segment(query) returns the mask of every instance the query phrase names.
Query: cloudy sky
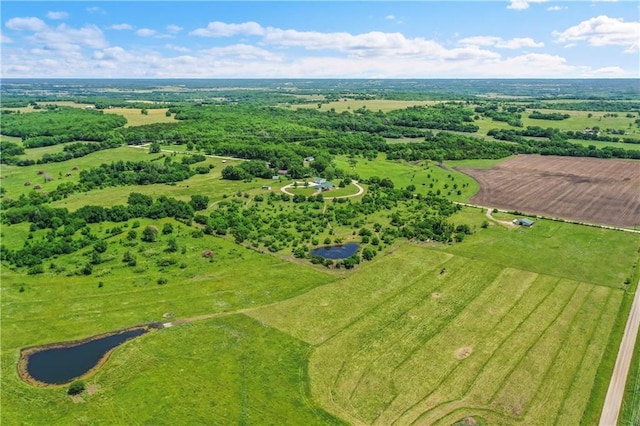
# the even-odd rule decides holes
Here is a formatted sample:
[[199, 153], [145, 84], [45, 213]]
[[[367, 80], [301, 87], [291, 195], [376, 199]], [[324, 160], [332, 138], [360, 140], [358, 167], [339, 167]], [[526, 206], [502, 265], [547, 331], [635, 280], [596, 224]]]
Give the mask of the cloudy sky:
[[1, 73], [3, 78], [33, 77], [124, 78], [530, 78], [639, 77], [640, 2], [632, 1], [557, 1], [535, 0], [471, 1], [314, 1], [255, 2], [241, 1], [123, 1], [101, 2], [73, 1], [8, 1], [2, 0]]

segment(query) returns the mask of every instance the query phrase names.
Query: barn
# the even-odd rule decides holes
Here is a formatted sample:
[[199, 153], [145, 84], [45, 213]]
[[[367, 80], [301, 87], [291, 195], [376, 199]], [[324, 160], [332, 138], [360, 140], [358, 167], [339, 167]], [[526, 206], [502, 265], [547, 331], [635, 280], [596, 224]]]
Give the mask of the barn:
[[516, 225], [524, 226], [526, 227], [530, 227], [535, 223], [533, 220], [526, 218], [518, 218], [513, 221], [513, 223]]

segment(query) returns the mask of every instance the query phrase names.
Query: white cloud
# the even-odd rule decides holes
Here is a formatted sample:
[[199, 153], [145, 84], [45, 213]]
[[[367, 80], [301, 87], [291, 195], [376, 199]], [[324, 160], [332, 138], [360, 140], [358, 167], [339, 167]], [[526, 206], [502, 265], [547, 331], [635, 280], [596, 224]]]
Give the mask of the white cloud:
[[392, 14], [385, 16], [385, 20], [394, 20], [397, 18], [393, 15]]
[[34, 17], [16, 17], [8, 20], [5, 24], [6, 27], [13, 30], [26, 31], [41, 31], [46, 29], [47, 25], [43, 21], [38, 18]]
[[171, 24], [169, 25], [167, 25], [166, 28], [168, 32], [174, 34], [180, 32], [183, 28], [179, 26]]
[[451, 58], [462, 51], [456, 50], [448, 51], [438, 43], [422, 38], [407, 39], [401, 32], [387, 33], [377, 31], [354, 35], [345, 32], [335, 33], [326, 33], [309, 31], [285, 30], [274, 28], [267, 28], [262, 42], [268, 44], [291, 47], [301, 47], [307, 50], [329, 50], [346, 53], [352, 56], [415, 56]]
[[548, 11], [554, 11], [567, 10], [568, 8], [568, 6], [559, 6], [555, 5], [557, 6], [551, 6], [546, 9]]
[[617, 66], [611, 66], [607, 67], [604, 67], [596, 69], [590, 72], [594, 75], [599, 76], [613, 77], [616, 76], [623, 76], [625, 75], [625, 71], [621, 68]]
[[522, 10], [527, 9], [530, 7], [530, 3], [542, 3], [548, 1], [546, 0], [510, 0], [510, 4], [506, 7], [509, 9], [518, 10]]
[[184, 53], [192, 51], [189, 48], [172, 44], [166, 44], [163, 46], [167, 49], [175, 51]]
[[[518, 53], [518, 49], [540, 48], [544, 44], [531, 38], [504, 39], [496, 36], [465, 37], [452, 47], [421, 37], [408, 37], [399, 32], [383, 32], [375, 31], [364, 33], [302, 31], [261, 26], [255, 22], [238, 24], [210, 23], [201, 35], [210, 37], [258, 36], [255, 40], [191, 51], [187, 46], [166, 43], [155, 52], [151, 46], [130, 49], [126, 46], [110, 46], [99, 28], [92, 26], [77, 28], [61, 25], [55, 28], [25, 20], [12, 22], [15, 28], [41, 28], [23, 40], [32, 44], [27, 48], [14, 45], [3, 46], [3, 56], [0, 71], [6, 77], [82, 77], [125, 78], [129, 77], [220, 78], [440, 78], [536, 78], [633, 77], [638, 67], [624, 70], [615, 65], [598, 68], [574, 66], [561, 56], [542, 53]], [[145, 28], [148, 37], [171, 36], [171, 28], [166, 27], [166, 34], [160, 34]], [[563, 35], [566, 39], [562, 44], [573, 43], [577, 33], [572, 32]], [[123, 29], [133, 29], [127, 24], [116, 24]]]
[[5, 35], [6, 34], [0, 32], [0, 43], [4, 44], [7, 43], [13, 43], [13, 40], [9, 37]]
[[96, 59], [104, 61], [108, 61], [127, 62], [135, 60], [136, 56], [126, 51], [121, 46], [115, 46], [96, 51], [93, 54], [93, 59]]
[[106, 12], [101, 8], [96, 6], [94, 7], [90, 7], [86, 8], [86, 10], [88, 13], [95, 14], [106, 14]]
[[116, 30], [132, 30], [133, 28], [134, 27], [129, 24], [125, 23], [120, 23], [122, 24], [115, 24], [107, 27], [107, 29]]
[[470, 37], [464, 38], [458, 41], [460, 44], [480, 46], [492, 46], [497, 48], [510, 49], [533, 48], [539, 48], [544, 47], [544, 42], [536, 42], [531, 38], [516, 38], [509, 40], [505, 40], [500, 37], [490, 36], [476, 36], [474, 37]]
[[586, 41], [593, 46], [599, 46], [616, 45], [626, 47], [625, 52], [631, 53], [637, 51], [639, 46], [640, 22], [626, 22], [621, 19], [612, 18], [602, 15], [582, 22], [561, 32], [557, 31], [553, 33], [557, 38], [558, 42]]
[[206, 37], [229, 37], [240, 34], [241, 35], [260, 35], [264, 34], [264, 28], [259, 24], [252, 21], [239, 24], [229, 24], [217, 21], [213, 21], [208, 24], [206, 28], [200, 28], [188, 33], [191, 35]]
[[51, 11], [47, 13], [47, 18], [54, 20], [62, 20], [68, 18], [69, 14], [67, 12], [59, 11]]
[[137, 30], [136, 33], [138, 36], [145, 37], [150, 37], [156, 34], [156, 31], [151, 29], [145, 28], [144, 28]]
[[237, 44], [228, 46], [211, 48], [201, 51], [204, 55], [217, 58], [224, 57], [233, 57], [244, 60], [261, 59], [269, 61], [278, 61], [282, 59], [282, 56], [273, 53], [265, 49], [251, 45], [243, 44]]

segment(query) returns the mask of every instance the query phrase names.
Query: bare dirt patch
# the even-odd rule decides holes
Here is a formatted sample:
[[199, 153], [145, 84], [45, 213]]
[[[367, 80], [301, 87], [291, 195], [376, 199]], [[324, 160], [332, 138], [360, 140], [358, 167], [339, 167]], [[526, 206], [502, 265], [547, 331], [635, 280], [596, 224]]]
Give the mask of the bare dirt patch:
[[584, 222], [626, 227], [640, 226], [640, 161], [530, 155], [520, 155], [487, 170], [463, 168], [459, 170], [473, 177], [479, 182], [481, 189], [471, 200], [472, 203], [509, 210], [514, 210]]
[[439, 292], [434, 292], [431, 294], [431, 298], [434, 299], [438, 299], [442, 297], [442, 294]]
[[473, 348], [469, 346], [465, 346], [460, 348], [455, 351], [455, 358], [461, 360], [466, 358], [471, 355], [472, 351], [473, 353]]
[[99, 387], [100, 389], [99, 385], [92, 384], [87, 387], [86, 391], [88, 395], [92, 395], [99, 391]]
[[73, 395], [75, 396], [71, 396], [71, 398], [72, 402], [76, 404], [83, 403], [86, 401], [81, 397], [83, 396], [77, 395]]

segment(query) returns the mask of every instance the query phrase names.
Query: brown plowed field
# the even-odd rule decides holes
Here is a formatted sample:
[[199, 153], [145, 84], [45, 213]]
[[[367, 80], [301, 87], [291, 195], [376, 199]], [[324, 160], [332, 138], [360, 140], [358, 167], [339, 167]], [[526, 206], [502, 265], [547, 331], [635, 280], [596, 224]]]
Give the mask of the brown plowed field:
[[520, 155], [488, 170], [463, 168], [459, 170], [473, 177], [479, 182], [481, 189], [470, 201], [474, 204], [587, 222], [625, 227], [640, 226], [640, 161], [529, 155]]

